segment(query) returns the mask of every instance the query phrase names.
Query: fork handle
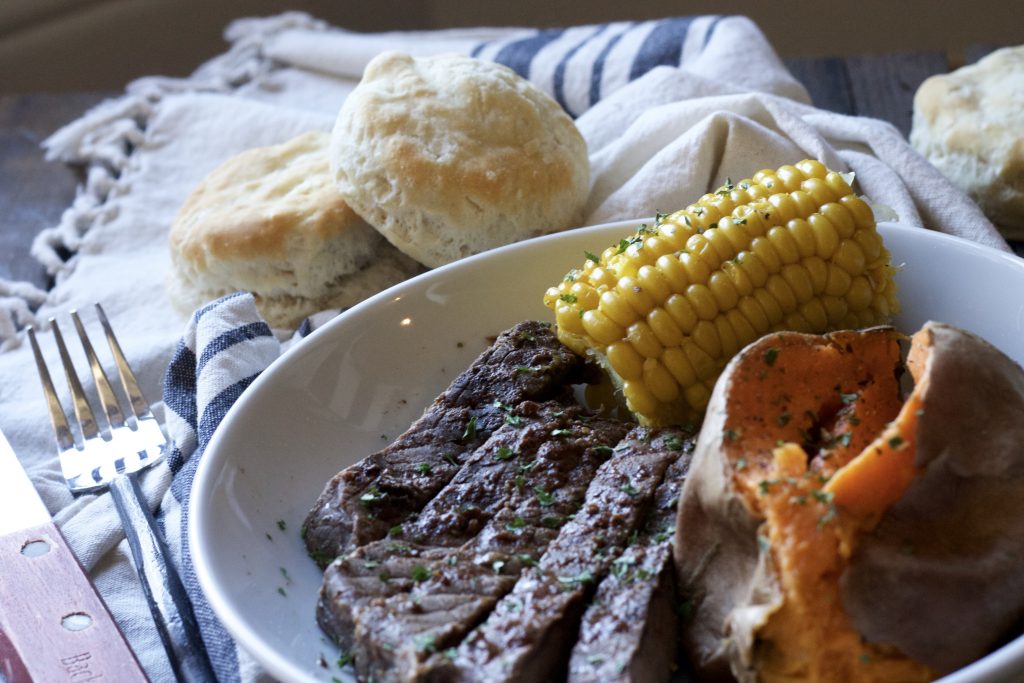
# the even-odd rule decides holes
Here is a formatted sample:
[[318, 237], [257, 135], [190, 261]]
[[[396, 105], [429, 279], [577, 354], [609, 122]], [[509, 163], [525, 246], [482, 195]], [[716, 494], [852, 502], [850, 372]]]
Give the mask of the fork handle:
[[145, 595], [172, 669], [178, 680], [187, 683], [206, 683], [216, 680], [188, 595], [179, 576], [172, 563], [165, 543], [139, 485], [136, 472], [115, 477], [109, 488], [118, 511]]

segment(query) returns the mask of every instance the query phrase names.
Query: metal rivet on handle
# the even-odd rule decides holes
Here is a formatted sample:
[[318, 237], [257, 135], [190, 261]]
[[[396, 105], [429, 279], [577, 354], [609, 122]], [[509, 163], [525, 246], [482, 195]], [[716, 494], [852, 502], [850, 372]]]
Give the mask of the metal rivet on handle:
[[77, 612], [66, 615], [62, 618], [61, 623], [64, 628], [69, 631], [82, 631], [90, 627], [94, 620], [87, 614], [81, 612]]
[[21, 549], [21, 554], [27, 557], [33, 558], [45, 555], [50, 551], [50, 546], [47, 541], [40, 539], [37, 539], [26, 542]]

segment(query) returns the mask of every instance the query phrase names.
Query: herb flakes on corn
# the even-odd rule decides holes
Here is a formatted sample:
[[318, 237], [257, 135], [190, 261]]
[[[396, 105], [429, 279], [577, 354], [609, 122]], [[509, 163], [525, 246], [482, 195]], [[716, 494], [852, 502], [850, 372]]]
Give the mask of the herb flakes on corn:
[[546, 290], [543, 303], [555, 312], [559, 339], [579, 354], [597, 356], [621, 389], [628, 407], [642, 424], [655, 426], [700, 421], [717, 378], [730, 358], [755, 339], [771, 331], [792, 330], [813, 333], [883, 324], [898, 310], [890, 255], [877, 231], [871, 208], [854, 193], [842, 175], [811, 159], [796, 164], [759, 172], [750, 179], [725, 185], [684, 209], [668, 215], [658, 214], [654, 225], [643, 225], [631, 236], [595, 255], [588, 252], [582, 266], [569, 272], [561, 283]]

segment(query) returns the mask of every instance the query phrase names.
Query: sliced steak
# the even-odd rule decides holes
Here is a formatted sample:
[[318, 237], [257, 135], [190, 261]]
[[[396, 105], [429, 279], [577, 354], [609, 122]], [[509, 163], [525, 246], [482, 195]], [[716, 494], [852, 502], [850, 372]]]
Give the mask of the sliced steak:
[[390, 529], [421, 510], [452, 478], [470, 454], [504, 423], [508, 408], [526, 400], [541, 401], [559, 398], [570, 401], [572, 384], [593, 379], [594, 368], [561, 344], [550, 328], [542, 322], [522, 322], [498, 336], [494, 343], [427, 408], [422, 416], [392, 444], [340, 472], [329, 481], [304, 522], [303, 533], [309, 553], [321, 566], [358, 546], [384, 537]]
[[599, 586], [591, 604], [584, 613], [577, 642], [572, 651], [569, 667], [569, 681], [573, 683], [606, 683], [619, 682], [656, 683], [669, 680], [677, 661], [679, 636], [672, 548], [676, 518], [676, 504], [690, 464], [694, 441], [689, 439], [682, 441], [682, 453], [668, 469], [655, 495], [655, 503], [644, 524], [643, 530], [612, 564], [611, 569]]
[[626, 423], [601, 417], [577, 405], [523, 403], [506, 413], [508, 419], [467, 460], [458, 473], [415, 518], [396, 528], [396, 537], [370, 543], [331, 564], [326, 571], [317, 613], [321, 626], [354, 656], [359, 675], [376, 681], [413, 680], [427, 673], [419, 668], [433, 653], [457, 644], [468, 631], [488, 615], [500, 596], [511, 590], [524, 565], [533, 564], [569, 517], [578, 511], [594, 473], [613, 453], [613, 448], [631, 427]]
[[526, 568], [510, 593], [504, 596], [484, 623], [474, 630], [453, 652], [430, 659], [431, 675], [437, 680], [484, 681], [544, 681], [565, 678], [570, 652], [576, 639], [580, 620], [595, 588], [648, 515], [668, 467], [678, 459], [683, 443], [680, 432], [666, 431], [654, 435], [646, 428], [636, 428], [616, 447], [614, 456], [602, 466], [588, 488], [585, 502], [573, 520], [565, 525], [535, 567]]

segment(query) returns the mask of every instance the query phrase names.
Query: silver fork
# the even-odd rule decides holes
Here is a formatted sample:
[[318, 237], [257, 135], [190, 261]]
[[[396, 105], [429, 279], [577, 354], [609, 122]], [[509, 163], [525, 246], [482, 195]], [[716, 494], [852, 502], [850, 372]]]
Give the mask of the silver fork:
[[166, 439], [141, 392], [136, 378], [124, 355], [101, 306], [96, 304], [97, 316], [104, 330], [133, 419], [127, 419], [91, 344], [77, 311], [72, 311], [71, 316], [86, 355], [107, 422], [108, 432], [104, 434], [98, 424], [71, 360], [56, 320], [49, 320], [67, 379], [81, 440], [77, 443], [55, 390], [33, 329], [29, 326], [28, 332], [57, 442], [62, 473], [73, 495], [109, 489], [120, 517], [146, 598], [170, 664], [178, 680], [204, 683], [216, 680], [188, 597], [180, 578], [170, 561], [167, 548], [138, 483], [138, 473], [162, 460], [167, 446]]

